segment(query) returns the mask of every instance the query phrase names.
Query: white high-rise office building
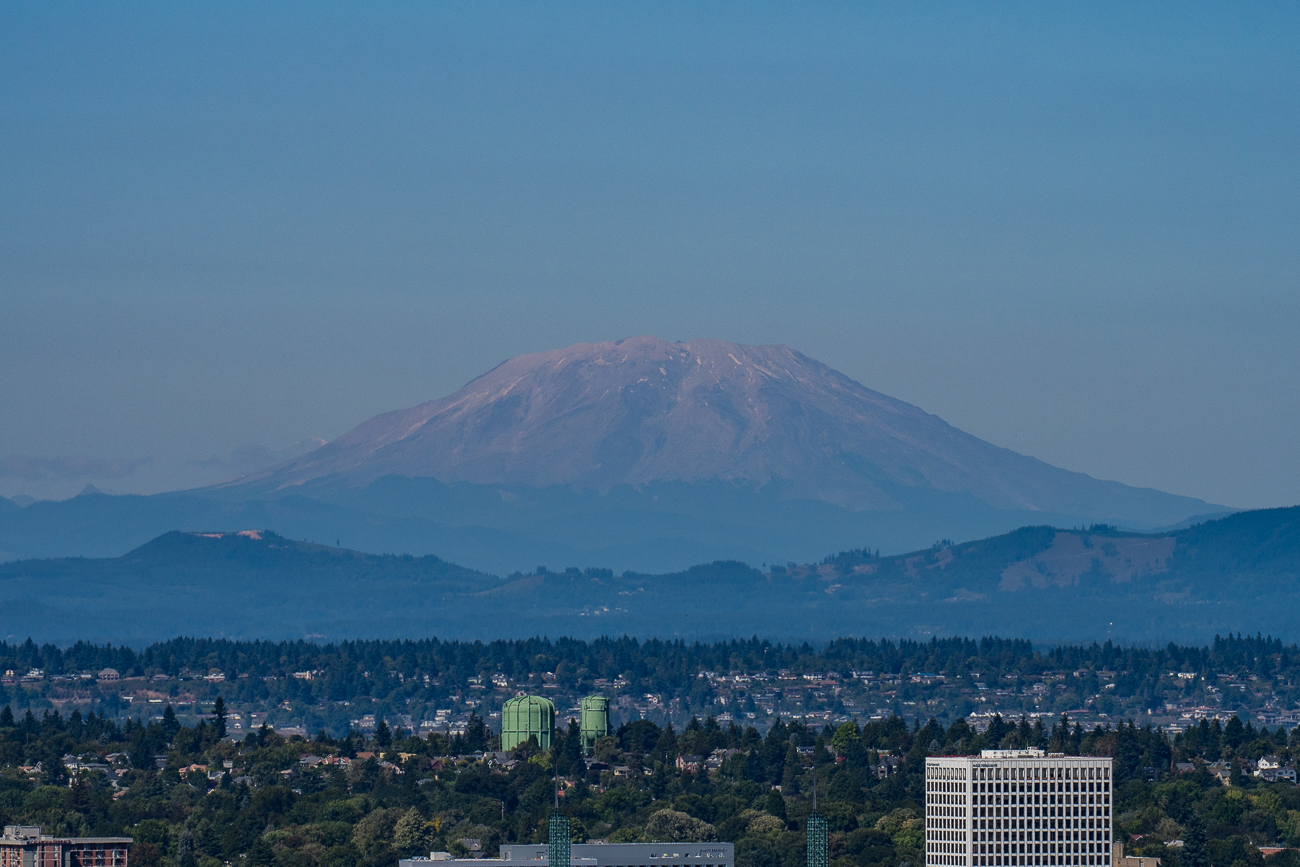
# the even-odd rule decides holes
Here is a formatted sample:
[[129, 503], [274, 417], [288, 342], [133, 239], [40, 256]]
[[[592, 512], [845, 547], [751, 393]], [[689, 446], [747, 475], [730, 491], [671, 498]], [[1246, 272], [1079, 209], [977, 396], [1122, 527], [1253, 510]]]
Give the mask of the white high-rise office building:
[[978, 757], [928, 757], [926, 767], [926, 867], [1096, 867], [1111, 863], [1112, 807], [1111, 758], [1076, 757], [1031, 750], [986, 750]]

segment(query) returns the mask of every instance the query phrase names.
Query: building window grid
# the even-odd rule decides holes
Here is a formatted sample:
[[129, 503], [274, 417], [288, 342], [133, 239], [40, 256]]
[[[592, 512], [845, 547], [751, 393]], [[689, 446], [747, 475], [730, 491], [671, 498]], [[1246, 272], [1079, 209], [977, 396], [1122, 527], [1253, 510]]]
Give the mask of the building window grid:
[[123, 852], [117, 847], [106, 846], [102, 844], [84, 844], [72, 847], [69, 854], [71, 867], [120, 867], [124, 863]]
[[809, 817], [807, 824], [807, 867], [829, 867], [829, 842], [828, 822], [820, 814], [813, 812]]
[[[1026, 764], [1022, 761], [1008, 767], [955, 767], [927, 765], [926, 804], [926, 864], [938, 867], [1094, 867], [1110, 863], [1111, 810], [1109, 765], [1040, 762]], [[1069, 805], [1057, 801], [1068, 796]]]
[[38, 839], [32, 838], [17, 840], [4, 839], [0, 844], [0, 867], [127, 867], [129, 840], [123, 839], [88, 840], [80, 839], [58, 839], [42, 836]]
[[558, 812], [552, 813], [549, 822], [548, 835], [548, 854], [550, 867], [571, 867], [570, 849], [571, 831], [568, 817]]

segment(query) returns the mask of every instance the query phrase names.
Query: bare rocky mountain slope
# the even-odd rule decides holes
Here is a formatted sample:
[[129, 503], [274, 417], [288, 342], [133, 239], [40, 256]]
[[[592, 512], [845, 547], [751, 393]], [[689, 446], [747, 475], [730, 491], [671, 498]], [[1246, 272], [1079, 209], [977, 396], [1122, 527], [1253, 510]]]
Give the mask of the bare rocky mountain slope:
[[874, 391], [823, 364], [785, 346], [749, 346], [709, 339], [672, 343], [653, 337], [636, 337], [614, 342], [587, 344], [512, 358], [449, 396], [375, 417], [304, 457], [231, 483], [235, 489], [282, 492], [326, 478], [360, 487], [387, 476], [428, 477], [447, 483], [571, 488], [606, 493], [621, 486], [723, 482], [777, 493], [783, 499], [823, 501], [848, 510], [891, 511], [907, 508], [917, 491], [962, 495], [994, 509], [1073, 516], [1140, 527], [1164, 526], [1220, 509], [1195, 499], [1090, 478], [982, 441], [909, 404]]

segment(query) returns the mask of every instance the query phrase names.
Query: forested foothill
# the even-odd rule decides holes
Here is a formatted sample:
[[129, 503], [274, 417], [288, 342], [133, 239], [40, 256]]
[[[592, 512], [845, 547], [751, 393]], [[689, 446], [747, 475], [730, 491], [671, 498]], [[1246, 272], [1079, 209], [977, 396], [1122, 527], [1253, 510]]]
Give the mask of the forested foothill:
[[1223, 632], [1268, 633], [1296, 640], [1293, 612], [1300, 604], [1300, 507], [1245, 512], [1167, 532], [1144, 535], [1101, 525], [1066, 529], [1035, 525], [990, 538], [954, 543], [943, 540], [924, 550], [889, 556], [869, 548], [845, 551], [814, 563], [758, 564], [721, 560], [662, 575], [579, 567], [546, 568], [498, 577], [429, 556], [379, 555], [299, 541], [269, 531], [169, 532], [117, 558], [0, 562], [0, 635], [25, 635], [39, 611], [43, 638], [68, 643], [81, 639], [145, 644], [181, 634], [283, 639], [312, 635], [331, 640], [437, 635], [454, 639], [521, 638], [542, 634], [588, 638], [623, 634], [697, 640], [757, 635], [827, 641], [842, 636], [988, 635], [1008, 632], [1039, 642], [1079, 643], [1105, 636], [1126, 643], [1204, 643]]
[[[553, 749], [542, 752], [530, 741], [509, 754], [491, 752], [495, 737], [477, 718], [462, 737], [416, 737], [380, 722], [373, 736], [285, 738], [264, 727], [238, 742], [226, 737], [224, 699], [207, 720], [184, 727], [168, 707], [158, 721], [118, 723], [97, 714], [0, 711], [0, 812], [5, 823], [37, 824], [56, 834], [132, 836], [132, 867], [317, 867], [391, 867], [399, 857], [437, 850], [492, 855], [502, 842], [543, 842], [558, 774], [562, 809], [571, 819], [574, 840], [719, 840], [735, 842], [739, 867], [803, 867], [805, 830], [815, 778], [820, 812], [829, 820], [833, 867], [920, 865], [923, 839], [924, 760], [927, 755], [1034, 746], [1057, 752], [1115, 757], [1115, 835], [1133, 853], [1160, 856], [1167, 867], [1261, 867], [1260, 847], [1300, 845], [1300, 790], [1291, 784], [1268, 783], [1244, 773], [1245, 761], [1268, 754], [1285, 760], [1300, 752], [1300, 733], [1207, 721], [1176, 737], [1127, 723], [1086, 729], [1065, 719], [1008, 721], [996, 715], [982, 733], [962, 719], [950, 725], [909, 723], [898, 717], [817, 728], [778, 720], [765, 731], [692, 719], [681, 731], [645, 719], [627, 723], [596, 743], [594, 762], [583, 761], [576, 727], [559, 730]], [[714, 757], [697, 771], [679, 769], [683, 755]], [[1294, 852], [1270, 855], [1269, 867], [1296, 867]], [[1216, 762], [1231, 769], [1225, 786], [1207, 768]]]

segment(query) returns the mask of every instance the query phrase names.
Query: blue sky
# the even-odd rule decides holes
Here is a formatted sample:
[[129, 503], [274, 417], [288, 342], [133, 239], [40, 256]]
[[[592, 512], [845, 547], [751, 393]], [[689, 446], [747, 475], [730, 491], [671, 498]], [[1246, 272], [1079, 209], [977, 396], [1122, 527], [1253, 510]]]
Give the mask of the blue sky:
[[1288, 4], [77, 4], [0, 6], [0, 495], [68, 496], [88, 481], [115, 491], [157, 491], [213, 481], [250, 453], [337, 435], [375, 413], [441, 396], [512, 354], [637, 334], [788, 344], [988, 440], [1075, 470], [1242, 507], [1300, 503], [1300, 351], [1300, 11]]

